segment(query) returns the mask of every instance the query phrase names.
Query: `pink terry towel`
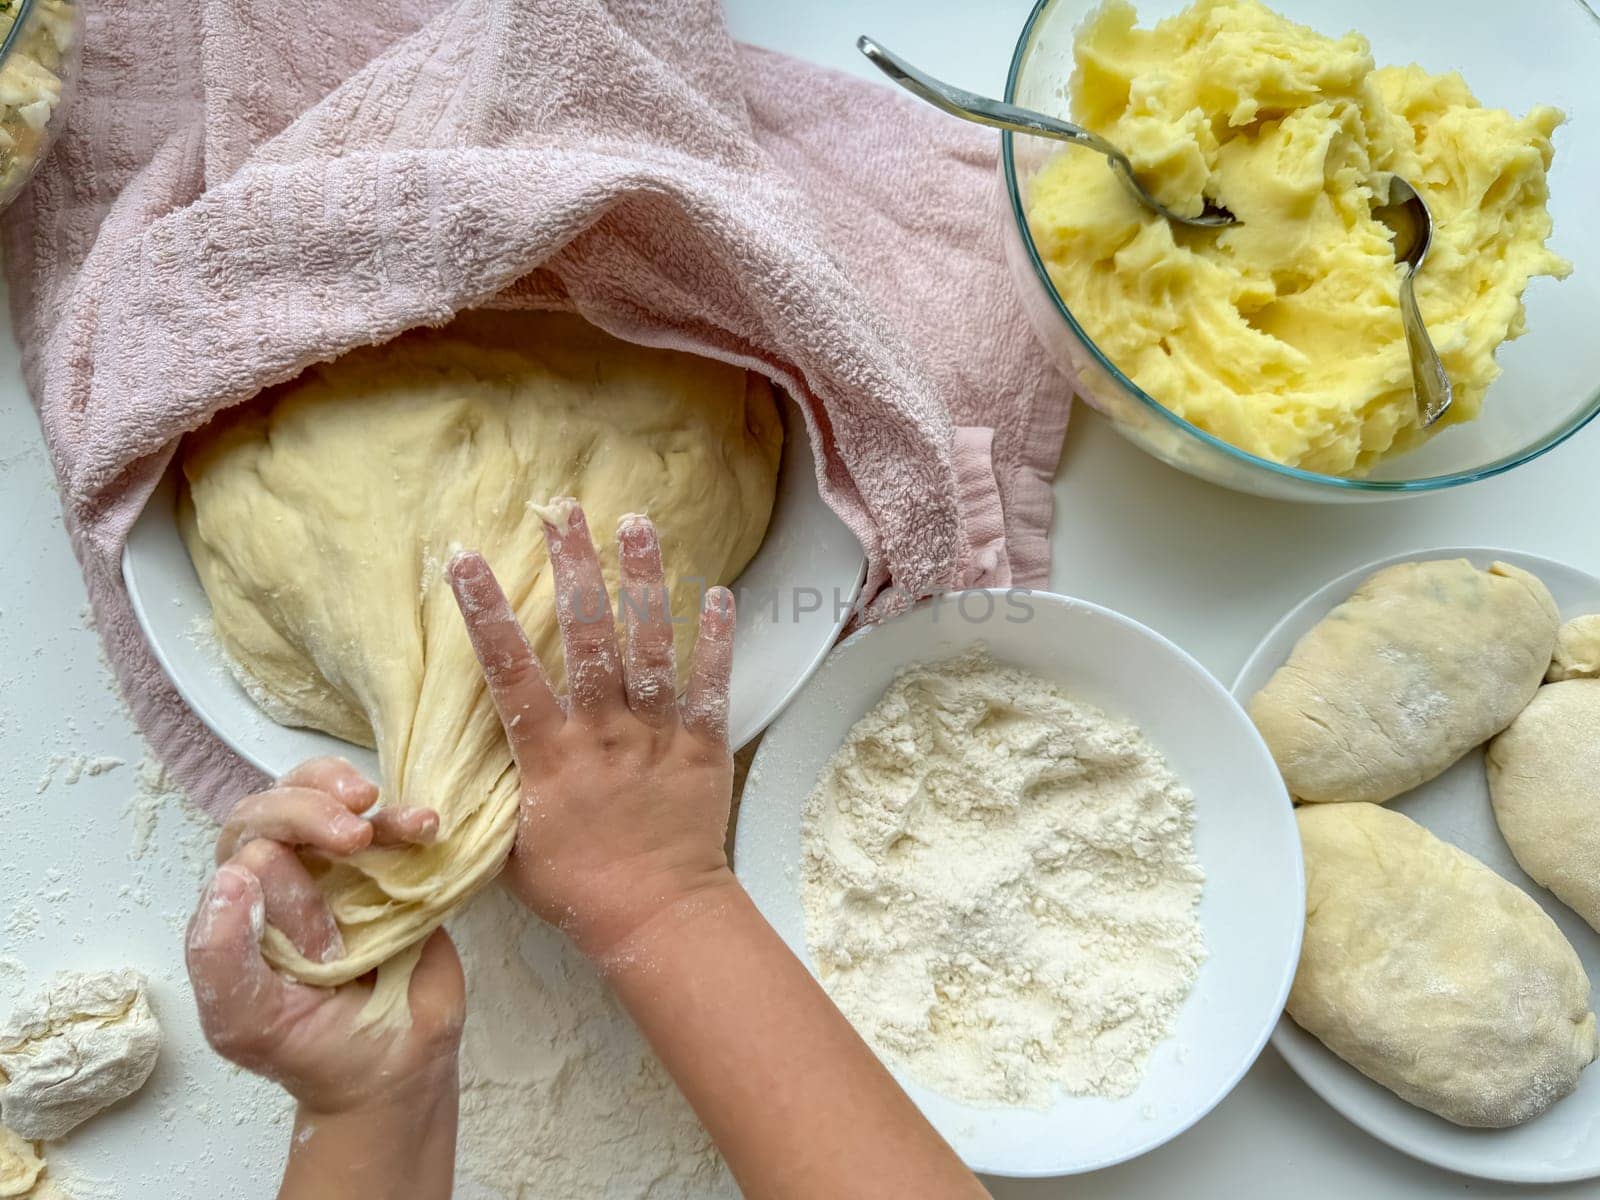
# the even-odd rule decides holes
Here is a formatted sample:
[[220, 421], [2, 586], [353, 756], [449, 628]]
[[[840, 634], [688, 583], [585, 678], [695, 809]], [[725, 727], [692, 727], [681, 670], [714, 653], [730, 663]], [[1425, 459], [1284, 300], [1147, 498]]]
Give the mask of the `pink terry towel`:
[[732, 43], [713, 0], [308, 0], [98, 0], [89, 7], [82, 84], [57, 150], [5, 221], [6, 263], [23, 359], [101, 628], [135, 714], [156, 748], [201, 801], [218, 807], [257, 779], [198, 724], [161, 675], [133, 619], [118, 571], [124, 537], [186, 430], [313, 363], [479, 305], [567, 308], [627, 340], [697, 352], [764, 372], [805, 409], [825, 497], [861, 540], [869, 559], [868, 591], [1044, 581], [1050, 494], [1070, 394], [1032, 341], [1001, 260], [995, 136], [919, 108], [886, 89]]

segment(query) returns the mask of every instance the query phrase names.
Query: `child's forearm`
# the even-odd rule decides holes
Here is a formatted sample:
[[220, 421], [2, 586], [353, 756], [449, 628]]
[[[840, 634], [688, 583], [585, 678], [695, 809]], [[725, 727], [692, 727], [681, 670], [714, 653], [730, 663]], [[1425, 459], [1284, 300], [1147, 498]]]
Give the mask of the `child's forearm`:
[[317, 1114], [298, 1108], [279, 1200], [449, 1200], [452, 1189], [458, 1106], [457, 1082], [453, 1077], [425, 1095], [410, 1095], [396, 1102], [334, 1115]]
[[750, 1200], [796, 1200], [913, 1195], [922, 1200], [985, 1197], [986, 1192], [933, 1129], [770, 926], [730, 873], [724, 884], [696, 893], [663, 912], [606, 957], [601, 965], [623, 1002], [697, 1112]]

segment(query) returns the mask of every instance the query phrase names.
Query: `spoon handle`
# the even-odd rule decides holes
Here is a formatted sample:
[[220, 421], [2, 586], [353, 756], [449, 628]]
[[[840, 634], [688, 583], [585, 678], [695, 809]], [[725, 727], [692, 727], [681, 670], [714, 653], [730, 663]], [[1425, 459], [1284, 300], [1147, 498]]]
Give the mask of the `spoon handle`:
[[967, 91], [931, 77], [864, 35], [858, 38], [857, 48], [889, 78], [908, 91], [949, 114], [989, 127], [1062, 140], [1092, 149], [1125, 166], [1131, 175], [1131, 167], [1120, 150], [1099, 136], [1074, 124]]
[[1409, 269], [1400, 283], [1399, 297], [1421, 427], [1426, 428], [1436, 422], [1452, 404], [1453, 388], [1437, 352], [1427, 332], [1415, 295], [1415, 269]]
[[1016, 133], [1030, 134], [1063, 141], [1093, 150], [1106, 157], [1113, 168], [1142, 205], [1174, 223], [1197, 228], [1215, 229], [1238, 223], [1230, 212], [1207, 200], [1198, 216], [1187, 216], [1168, 209], [1139, 182], [1131, 161], [1113, 143], [1075, 124], [958, 88], [924, 73], [864, 35], [858, 38], [857, 49], [895, 83], [942, 111], [973, 123]]

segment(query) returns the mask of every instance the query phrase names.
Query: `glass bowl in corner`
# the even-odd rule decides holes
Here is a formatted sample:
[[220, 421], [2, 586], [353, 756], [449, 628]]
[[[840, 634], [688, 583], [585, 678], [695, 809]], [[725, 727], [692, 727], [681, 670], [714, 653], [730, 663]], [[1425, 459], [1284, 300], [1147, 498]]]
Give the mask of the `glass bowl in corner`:
[[[1496, 475], [1532, 460], [1580, 430], [1600, 409], [1600, 242], [1600, 111], [1600, 18], [1581, 0], [1531, 0], [1518, 6], [1485, 0], [1270, 0], [1273, 11], [1333, 38], [1354, 30], [1367, 37], [1377, 66], [1415, 64], [1433, 75], [1457, 71], [1482, 105], [1521, 115], [1544, 104], [1560, 108], [1567, 119], [1554, 131], [1548, 206], [1554, 229], [1547, 245], [1573, 268], [1567, 278], [1533, 277], [1524, 294], [1526, 332], [1500, 346], [1494, 358], [1502, 373], [1487, 387], [1479, 416], [1455, 424], [1447, 417], [1423, 444], [1345, 474], [1321, 473], [1251, 453], [1185, 419], [1139, 385], [1094, 339], [1053, 282], [1041, 245], [1050, 245], [1029, 206], [1030, 188], [1055, 154], [1093, 155], [1093, 151], [1009, 132], [1002, 135], [1001, 175], [1008, 265], [1030, 323], [1081, 398], [1107, 417], [1122, 435], [1161, 461], [1220, 485], [1273, 498], [1328, 502], [1371, 500], [1439, 490]], [[1076, 32], [1100, 12], [1097, 0], [1039, 0], [1021, 31], [1007, 81], [1006, 100], [1068, 119]], [[1186, 9], [1184, 0], [1139, 0], [1136, 6], [1141, 29]]]
[[66, 113], [77, 78], [84, 23], [81, 4], [60, 0], [0, 0], [0, 211], [10, 205], [48, 153]]

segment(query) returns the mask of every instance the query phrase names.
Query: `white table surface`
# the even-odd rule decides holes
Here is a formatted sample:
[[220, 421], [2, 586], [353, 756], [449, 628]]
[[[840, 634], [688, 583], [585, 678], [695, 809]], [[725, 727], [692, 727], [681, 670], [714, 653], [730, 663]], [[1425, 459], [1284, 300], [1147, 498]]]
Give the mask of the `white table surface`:
[[[180, 932], [204, 866], [207, 832], [174, 795], [157, 804], [140, 740], [116, 697], [85, 619], [83, 586], [63, 530], [49, 468], [9, 340], [0, 349], [0, 958], [0, 1008], [57, 969], [138, 965], [152, 976], [170, 1047], [147, 1091], [76, 1132], [56, 1160], [76, 1197], [265, 1198], [272, 1196], [286, 1139], [285, 1106], [273, 1090], [225, 1067], [204, 1048], [182, 979]], [[1600, 480], [1592, 463], [1600, 452], [1600, 424], [1526, 469], [1434, 498], [1348, 508], [1298, 506], [1243, 497], [1191, 480], [1140, 455], [1082, 408], [1074, 416], [1056, 488], [1053, 587], [1133, 615], [1178, 641], [1226, 681], [1281, 612], [1333, 575], [1382, 554], [1444, 544], [1510, 545], [1600, 572]], [[1417, 1164], [1361, 1133], [1309, 1093], [1270, 1048], [1234, 1094], [1186, 1136], [1130, 1165], [1068, 1181], [991, 1181], [1000, 1200], [1114, 1197], [1295, 1197], [1597, 1196], [1600, 1183], [1521, 1189], [1464, 1179]], [[728, 0], [736, 36], [862, 74], [870, 70], [852, 50], [855, 34], [870, 31], [933, 72], [998, 90], [1026, 1]], [[141, 827], [155, 821], [141, 853]]]

